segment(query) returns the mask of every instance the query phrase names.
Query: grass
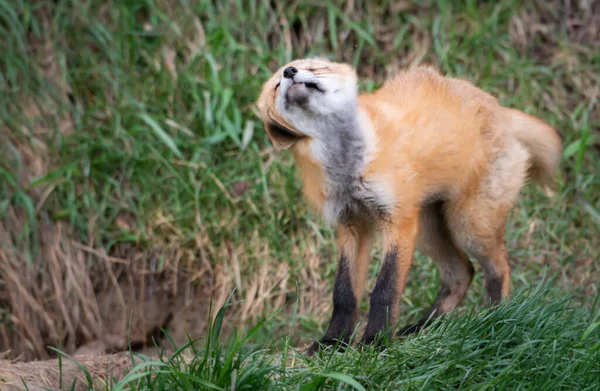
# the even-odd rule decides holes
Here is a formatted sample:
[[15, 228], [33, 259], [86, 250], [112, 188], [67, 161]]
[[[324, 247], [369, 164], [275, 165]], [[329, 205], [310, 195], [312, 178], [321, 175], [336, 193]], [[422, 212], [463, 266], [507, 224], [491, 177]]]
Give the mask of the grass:
[[[0, 347], [26, 359], [56, 357], [46, 346], [61, 346], [70, 354], [84, 342], [109, 334], [127, 335], [129, 313], [148, 329], [165, 326], [181, 346], [187, 337], [173, 328], [191, 318], [206, 319], [207, 298], [212, 295], [216, 308], [222, 307], [233, 288], [235, 305], [227, 311], [223, 335], [235, 335], [229, 326], [263, 323], [242, 346], [266, 363], [249, 371], [239, 366], [235, 376], [256, 385], [267, 379], [288, 388], [309, 387], [325, 380], [324, 373], [350, 374], [365, 387], [411, 379], [406, 388], [436, 387], [460, 385], [461, 371], [470, 371], [462, 387], [474, 387], [477, 379], [498, 379], [490, 387], [501, 388], [539, 372], [540, 379], [570, 388], [569, 378], [549, 376], [550, 367], [579, 374], [571, 380], [584, 389], [586, 357], [575, 342], [589, 325], [554, 299], [570, 294], [578, 305], [588, 309], [597, 293], [600, 270], [600, 171], [599, 142], [600, 41], [592, 28], [600, 23], [597, 3], [496, 1], [320, 2], [307, 1], [276, 5], [261, 1], [151, 0], [137, 2], [0, 0], [0, 128]], [[290, 154], [274, 155], [253, 106], [262, 83], [277, 66], [293, 58], [318, 54], [357, 65], [363, 90], [373, 90], [396, 69], [422, 63], [433, 63], [446, 74], [468, 78], [507, 104], [542, 117], [562, 132], [566, 141], [558, 194], [550, 200], [537, 188], [527, 187], [508, 224], [506, 239], [513, 259], [513, 284], [517, 290], [539, 282], [546, 269], [556, 288], [533, 313], [542, 320], [557, 310], [574, 324], [548, 325], [540, 338], [529, 314], [519, 306], [468, 320], [474, 334], [460, 336], [459, 320], [441, 328], [471, 347], [503, 314], [513, 314], [538, 340], [515, 339], [516, 348], [503, 348], [508, 327], [486, 347], [474, 348], [471, 356], [451, 358], [432, 333], [391, 348], [384, 361], [357, 351], [305, 364], [299, 369], [273, 364], [261, 349], [281, 352], [281, 337], [293, 347], [321, 334], [329, 315], [335, 254], [332, 230], [305, 206]], [[436, 297], [439, 279], [433, 263], [418, 254], [402, 304], [402, 322], [413, 321]], [[484, 293], [479, 272], [461, 311], [476, 306]], [[175, 326], [151, 321], [147, 302], [172, 315]], [[104, 298], [117, 295], [124, 311], [104, 310]], [[230, 386], [230, 368], [221, 382], [210, 372], [210, 383]], [[187, 372], [204, 379], [208, 369], [185, 366]], [[211, 346], [203, 352], [215, 363], [222, 352]], [[209, 333], [203, 323], [192, 328], [193, 339]], [[376, 249], [370, 276], [375, 276], [381, 254]], [[206, 307], [191, 311], [189, 302], [206, 303]], [[497, 370], [485, 366], [486, 358], [499, 365]], [[292, 334], [289, 321], [297, 304]], [[171, 303], [158, 302], [164, 297], [174, 297]], [[556, 358], [549, 353], [556, 340]]]
[[308, 359], [292, 350], [286, 343], [289, 337], [279, 342], [282, 353], [248, 349], [245, 345], [261, 325], [257, 325], [246, 333], [237, 333], [226, 341], [218, 335], [228, 305], [220, 310], [210, 331], [203, 342], [191, 341], [171, 356], [153, 360], [143, 356], [136, 356], [133, 360], [137, 365], [126, 377], [112, 384], [112, 391], [129, 388], [139, 390], [226, 390], [287, 389], [308, 390], [335, 389], [359, 390], [416, 389], [438, 390], [458, 388], [468, 390], [495, 389], [592, 390], [598, 387], [600, 374], [599, 307], [594, 305], [595, 313], [586, 308], [575, 307], [566, 298], [547, 301], [549, 294], [546, 284], [517, 292], [510, 303], [500, 306], [496, 311], [475, 313], [474, 308], [467, 314], [448, 320], [435, 322], [431, 328], [401, 343], [396, 342], [380, 353], [371, 348], [350, 348], [341, 353], [323, 351], [315, 359]]

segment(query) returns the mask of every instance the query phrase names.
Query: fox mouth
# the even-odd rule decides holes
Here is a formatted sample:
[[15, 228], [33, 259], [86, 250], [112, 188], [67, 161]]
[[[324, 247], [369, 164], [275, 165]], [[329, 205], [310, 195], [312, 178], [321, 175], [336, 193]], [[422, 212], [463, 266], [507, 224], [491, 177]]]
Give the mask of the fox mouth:
[[289, 90], [300, 88], [303, 86], [307, 88], [308, 89], [317, 90], [315, 91], [324, 92], [319, 87], [317, 83], [307, 82], [294, 82], [289, 88]]
[[319, 91], [316, 83], [297, 82], [293, 82], [287, 89], [285, 92], [285, 103], [287, 108], [289, 105], [293, 105], [305, 108], [309, 101], [310, 96], [313, 90], [315, 91]]

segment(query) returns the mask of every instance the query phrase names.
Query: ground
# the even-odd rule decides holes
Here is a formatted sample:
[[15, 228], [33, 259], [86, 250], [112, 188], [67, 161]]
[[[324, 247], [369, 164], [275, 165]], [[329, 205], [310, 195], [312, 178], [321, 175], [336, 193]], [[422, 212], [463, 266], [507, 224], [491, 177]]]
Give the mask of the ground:
[[[48, 0], [36, 2], [0, 2], [0, 90], [0, 350], [5, 358], [26, 361], [57, 358], [53, 346], [68, 354], [128, 351], [128, 339], [136, 352], [152, 352], [153, 340], [179, 345], [207, 334], [213, 316], [233, 291], [231, 306], [226, 310], [223, 337], [233, 335], [233, 326], [262, 325], [244, 344], [244, 348], [282, 350], [282, 346], [301, 346], [322, 333], [331, 310], [330, 299], [336, 259], [332, 230], [306, 206], [290, 154], [277, 154], [269, 143], [254, 106], [260, 87], [274, 69], [293, 58], [319, 54], [357, 66], [363, 91], [373, 90], [397, 69], [427, 63], [438, 67], [444, 74], [467, 78], [508, 105], [535, 114], [556, 127], [564, 137], [565, 147], [557, 194], [550, 198], [533, 186], [526, 188], [508, 223], [506, 241], [511, 254], [513, 285], [517, 291], [547, 279], [555, 289], [537, 303], [572, 296], [571, 305], [592, 309], [600, 277], [600, 1], [353, 1], [344, 2], [186, 1], [163, 0], [132, 2]], [[433, 263], [418, 254], [400, 310], [402, 324], [414, 320], [437, 295], [438, 277]], [[479, 269], [461, 312], [480, 307], [483, 293]], [[370, 276], [375, 276], [381, 255], [376, 248]], [[571, 326], [573, 335], [588, 328], [584, 323]]]

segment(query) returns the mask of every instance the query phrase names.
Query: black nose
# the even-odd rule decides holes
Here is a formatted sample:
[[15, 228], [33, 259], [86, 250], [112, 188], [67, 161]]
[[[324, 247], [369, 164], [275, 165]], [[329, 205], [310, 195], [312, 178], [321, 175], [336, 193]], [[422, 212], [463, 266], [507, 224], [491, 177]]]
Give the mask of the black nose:
[[285, 78], [292, 79], [298, 71], [295, 67], [288, 67], [284, 70], [283, 74]]

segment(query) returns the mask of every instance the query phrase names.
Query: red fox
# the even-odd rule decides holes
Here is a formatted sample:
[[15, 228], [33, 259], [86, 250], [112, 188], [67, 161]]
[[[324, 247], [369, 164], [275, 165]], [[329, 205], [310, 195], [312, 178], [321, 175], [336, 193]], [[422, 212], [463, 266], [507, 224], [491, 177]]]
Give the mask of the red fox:
[[416, 246], [438, 265], [442, 284], [439, 295], [431, 307], [417, 323], [400, 330], [399, 334], [410, 334], [427, 325], [430, 319], [453, 310], [463, 299], [472, 280], [474, 270], [467, 253], [480, 263], [485, 277], [486, 296], [493, 306], [510, 294], [510, 271], [504, 239], [507, 216], [526, 180], [531, 179], [543, 185], [551, 185], [560, 162], [562, 143], [559, 133], [541, 120], [517, 110], [501, 106], [496, 98], [464, 80], [446, 77], [428, 65], [402, 71], [373, 93], [358, 93], [356, 72], [350, 65], [318, 58], [296, 60], [280, 68], [264, 85], [257, 103], [268, 137], [277, 150], [291, 149], [302, 176], [304, 195], [336, 230], [339, 259], [333, 293], [333, 313], [326, 333], [307, 350], [309, 356], [325, 345], [347, 344], [356, 325], [358, 304], [362, 297], [374, 233], [378, 230], [382, 235], [384, 257], [370, 301], [368, 321], [361, 343], [371, 344], [382, 335], [386, 338], [398, 315], [400, 300]]

